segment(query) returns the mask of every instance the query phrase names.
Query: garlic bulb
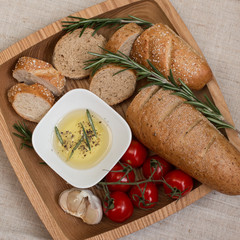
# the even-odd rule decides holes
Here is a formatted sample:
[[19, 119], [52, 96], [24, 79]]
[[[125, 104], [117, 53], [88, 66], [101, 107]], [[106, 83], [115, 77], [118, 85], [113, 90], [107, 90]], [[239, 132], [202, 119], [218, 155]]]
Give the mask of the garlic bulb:
[[77, 217], [82, 218], [83, 221], [88, 224], [97, 224], [101, 221], [103, 213], [102, 211], [102, 207], [100, 199], [92, 193], [93, 192], [89, 190], [85, 190], [74, 188], [63, 191], [60, 195], [59, 198], [59, 204], [64, 211], [72, 215]]

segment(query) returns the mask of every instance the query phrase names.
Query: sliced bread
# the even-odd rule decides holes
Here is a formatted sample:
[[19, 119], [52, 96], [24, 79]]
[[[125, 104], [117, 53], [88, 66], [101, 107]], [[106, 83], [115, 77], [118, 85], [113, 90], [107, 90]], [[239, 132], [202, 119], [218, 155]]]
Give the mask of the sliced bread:
[[107, 103], [110, 105], [114, 105], [119, 103], [130, 97], [133, 93], [135, 89], [136, 85], [136, 76], [133, 70], [127, 70], [119, 73], [115, 75], [114, 74], [124, 69], [122, 67], [110, 64], [103, 67], [96, 72], [90, 79], [90, 85], [89, 90], [93, 92]]
[[143, 31], [143, 29], [135, 23], [131, 23], [127, 24], [122, 27], [113, 34], [107, 43], [105, 47], [108, 50], [114, 53], [115, 53], [118, 51], [122, 52], [123, 53], [128, 56], [130, 55], [130, 52], [133, 44], [135, 40]]
[[81, 37], [79, 37], [80, 33], [82, 29], [75, 30], [74, 32], [64, 35], [57, 43], [54, 50], [53, 57], [53, 64], [56, 68], [58, 70], [66, 77], [73, 79], [82, 79], [90, 75], [90, 70], [84, 70], [84, 62], [94, 57], [87, 52], [103, 53], [103, 50], [99, 47], [104, 47], [106, 43], [105, 38], [101, 35], [95, 34], [93, 37], [92, 35], [94, 31], [93, 29], [87, 28]]
[[41, 119], [53, 105], [55, 100], [53, 95], [47, 88], [40, 84], [36, 83], [32, 85], [27, 85], [24, 83], [18, 83], [8, 90], [8, 99], [9, 101], [12, 105], [15, 111], [23, 118], [30, 121], [35, 122], [39, 122]]
[[64, 89], [65, 83], [66, 81], [64, 76], [59, 72], [55, 69], [54, 69], [52, 65], [44, 61], [30, 57], [24, 57], [26, 56], [19, 58], [14, 70], [13, 71], [13, 76], [17, 81], [26, 83], [27, 84], [39, 83], [39, 84], [43, 85], [53, 92], [53, 94], [57, 96], [61, 95]]

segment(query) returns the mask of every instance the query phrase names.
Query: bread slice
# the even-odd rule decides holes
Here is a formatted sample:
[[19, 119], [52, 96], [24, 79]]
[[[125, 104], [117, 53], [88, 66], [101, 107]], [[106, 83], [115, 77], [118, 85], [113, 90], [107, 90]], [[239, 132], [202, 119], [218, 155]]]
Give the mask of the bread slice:
[[168, 26], [161, 23], [158, 23], [144, 31], [136, 40], [133, 45], [131, 53], [131, 57], [137, 62], [144, 65], [148, 68], [151, 68], [147, 61], [148, 60], [166, 77], [168, 77], [171, 69], [174, 77], [176, 81], [180, 78], [186, 85], [192, 89], [199, 90], [204, 87], [204, 85], [212, 79], [212, 72], [206, 60], [172, 30]]
[[18, 114], [23, 118], [30, 121], [35, 122], [39, 122], [41, 119], [53, 105], [55, 100], [53, 95], [47, 88], [40, 84], [36, 83], [32, 85], [27, 85], [24, 83], [18, 83], [9, 89], [8, 94], [8, 99], [9, 101], [12, 105], [17, 114]]
[[122, 67], [110, 64], [103, 67], [96, 72], [90, 79], [90, 85], [89, 90], [93, 92], [107, 103], [110, 105], [114, 105], [119, 103], [130, 97], [133, 93], [135, 89], [136, 85], [136, 76], [133, 70], [127, 70], [119, 73], [115, 75], [114, 74], [124, 69]]
[[22, 82], [29, 84], [38, 83], [43, 85], [53, 92], [53, 94], [57, 96], [61, 95], [64, 89], [65, 83], [66, 81], [64, 76], [59, 72], [55, 69], [54, 69], [52, 65], [44, 61], [34, 58], [25, 56], [20, 58], [19, 59], [13, 71], [13, 76], [17, 81]]
[[66, 77], [73, 79], [82, 79], [90, 75], [90, 70], [84, 70], [83, 68], [85, 67], [84, 62], [95, 57], [91, 55], [87, 52], [103, 53], [103, 50], [99, 47], [104, 47], [106, 43], [105, 38], [101, 35], [95, 34], [93, 37], [92, 35], [94, 31], [93, 29], [87, 28], [81, 37], [79, 37], [80, 33], [82, 29], [78, 29], [71, 33], [64, 35], [57, 43], [54, 50], [53, 57], [53, 64], [56, 68], [58, 70]]
[[122, 52], [123, 53], [128, 56], [130, 55], [130, 52], [133, 44], [136, 39], [143, 31], [143, 29], [135, 23], [131, 23], [127, 24], [122, 27], [113, 34], [107, 43], [105, 47], [108, 50], [114, 53], [115, 53], [118, 51]]

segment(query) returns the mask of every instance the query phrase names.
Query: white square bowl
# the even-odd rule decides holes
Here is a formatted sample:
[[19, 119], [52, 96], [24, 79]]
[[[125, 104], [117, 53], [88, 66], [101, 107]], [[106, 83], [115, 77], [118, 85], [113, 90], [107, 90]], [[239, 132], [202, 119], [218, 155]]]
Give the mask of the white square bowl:
[[[120, 115], [101, 99], [90, 91], [83, 89], [75, 89], [68, 92], [55, 103], [54, 105], [40, 121], [33, 132], [32, 141], [33, 146], [36, 152], [57, 174], [74, 187], [83, 188], [88, 188], [97, 184], [120, 159], [130, 145], [132, 134], [130, 128], [124, 119]], [[87, 169], [74, 169], [64, 162], [58, 155], [53, 148], [53, 140], [54, 128], [61, 119], [67, 114], [77, 109], [88, 109], [99, 115], [106, 122], [110, 129], [112, 134], [112, 141], [110, 149], [106, 156], [98, 164], [91, 168]]]

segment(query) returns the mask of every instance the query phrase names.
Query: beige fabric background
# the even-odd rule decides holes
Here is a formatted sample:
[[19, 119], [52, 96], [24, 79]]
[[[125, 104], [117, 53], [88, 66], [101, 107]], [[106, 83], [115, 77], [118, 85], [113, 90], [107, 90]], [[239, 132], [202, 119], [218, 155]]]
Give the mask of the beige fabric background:
[[[198, 43], [207, 59], [222, 90], [237, 127], [240, 128], [240, 56], [240, 0], [171, 0], [171, 1]], [[240, 239], [240, 196], [227, 196], [214, 191], [209, 194], [188, 207], [164, 220], [128, 236], [122, 239], [142, 239], [181, 240], [185, 239], [204, 240], [236, 240]], [[21, 39], [41, 28], [63, 17], [87, 7], [101, 2], [101, 0], [40, 0], [0, 0], [0, 14], [1, 18], [0, 31], [0, 51]], [[0, 240], [14, 239], [36, 240], [43, 239], [51, 239], [51, 237], [41, 222], [24, 192], [1, 146], [0, 147]]]

